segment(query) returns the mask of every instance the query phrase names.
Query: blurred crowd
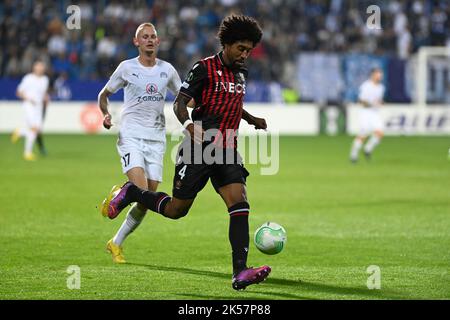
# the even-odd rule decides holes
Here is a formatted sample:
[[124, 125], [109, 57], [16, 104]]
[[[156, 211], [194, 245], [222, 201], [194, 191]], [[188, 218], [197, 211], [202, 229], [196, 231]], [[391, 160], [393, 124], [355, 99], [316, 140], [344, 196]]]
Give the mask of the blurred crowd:
[[[271, 82], [286, 83], [292, 79], [297, 53], [308, 51], [331, 52], [360, 52], [381, 55], [394, 55], [405, 60], [420, 47], [426, 45], [441, 46], [450, 45], [450, 1], [424, 0], [395, 0], [391, 1], [373, 0], [202, 0], [126, 1], [104, 0], [95, 1], [5, 0], [0, 3], [0, 77], [17, 78], [30, 71], [32, 62], [36, 59], [42, 59], [50, 65], [50, 74], [68, 79], [103, 79], [109, 77], [120, 61], [138, 55], [131, 40], [137, 25], [148, 20], [156, 25], [161, 41], [159, 57], [172, 63], [183, 77], [195, 61], [205, 56], [211, 55], [220, 50], [216, 34], [221, 19], [229, 13], [244, 13], [257, 18], [264, 30], [263, 42], [253, 51], [250, 66], [251, 79]], [[68, 30], [66, 23], [68, 18], [67, 7], [75, 3], [81, 10], [81, 29]], [[371, 14], [366, 11], [370, 5], [379, 5], [381, 28], [368, 28], [367, 20]]]

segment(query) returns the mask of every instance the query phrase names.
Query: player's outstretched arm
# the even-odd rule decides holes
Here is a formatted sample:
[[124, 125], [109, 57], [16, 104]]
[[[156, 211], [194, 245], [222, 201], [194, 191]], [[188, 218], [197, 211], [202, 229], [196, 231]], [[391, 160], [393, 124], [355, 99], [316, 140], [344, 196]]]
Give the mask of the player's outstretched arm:
[[108, 98], [112, 93], [108, 91], [105, 86], [100, 92], [98, 96], [98, 104], [101, 111], [104, 117], [103, 121], [103, 125], [106, 129], [110, 129], [112, 125], [112, 118], [110, 112], [109, 114], [108, 105], [109, 103]]
[[242, 117], [242, 119], [246, 120], [248, 123], [249, 124], [255, 126], [255, 129], [261, 129], [265, 130], [267, 127], [267, 125], [265, 119], [261, 118], [258, 118], [252, 115], [245, 110], [243, 110]]

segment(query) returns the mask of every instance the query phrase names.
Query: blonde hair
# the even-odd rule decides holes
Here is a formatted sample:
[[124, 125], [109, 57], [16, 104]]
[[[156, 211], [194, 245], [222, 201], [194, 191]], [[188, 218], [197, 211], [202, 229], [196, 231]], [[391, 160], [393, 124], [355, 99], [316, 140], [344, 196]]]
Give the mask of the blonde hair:
[[135, 38], [139, 37], [138, 36], [138, 33], [145, 27], [150, 27], [154, 29], [155, 31], [156, 36], [157, 34], [157, 32], [155, 27], [152, 23], [146, 22], [147, 23], [143, 23], [138, 26], [135, 33]]

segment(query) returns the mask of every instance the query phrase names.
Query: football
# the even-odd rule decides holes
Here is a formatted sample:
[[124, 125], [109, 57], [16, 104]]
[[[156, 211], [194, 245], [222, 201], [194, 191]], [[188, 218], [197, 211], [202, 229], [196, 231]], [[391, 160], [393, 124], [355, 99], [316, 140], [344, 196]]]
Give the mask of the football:
[[254, 242], [256, 246], [261, 252], [265, 254], [272, 255], [280, 253], [283, 249], [287, 241], [287, 237], [286, 230], [280, 225], [274, 222], [266, 222], [258, 228], [255, 232], [254, 238]]

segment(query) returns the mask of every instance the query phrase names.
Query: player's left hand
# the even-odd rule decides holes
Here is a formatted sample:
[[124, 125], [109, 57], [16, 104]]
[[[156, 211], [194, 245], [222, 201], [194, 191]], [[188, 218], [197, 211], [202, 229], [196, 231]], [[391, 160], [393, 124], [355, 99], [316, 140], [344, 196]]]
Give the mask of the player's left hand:
[[261, 129], [266, 130], [267, 128], [267, 124], [265, 120], [266, 119], [260, 118], [254, 117], [254, 118], [251, 124], [255, 126], [255, 129]]
[[105, 128], [109, 130], [112, 126], [112, 118], [110, 114], [106, 114], [104, 117], [103, 121], [103, 125]]

